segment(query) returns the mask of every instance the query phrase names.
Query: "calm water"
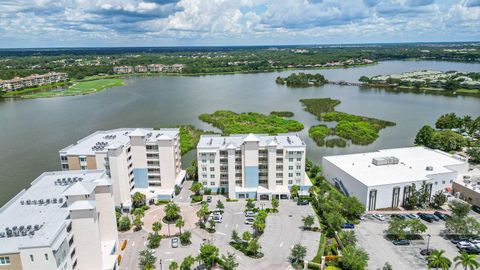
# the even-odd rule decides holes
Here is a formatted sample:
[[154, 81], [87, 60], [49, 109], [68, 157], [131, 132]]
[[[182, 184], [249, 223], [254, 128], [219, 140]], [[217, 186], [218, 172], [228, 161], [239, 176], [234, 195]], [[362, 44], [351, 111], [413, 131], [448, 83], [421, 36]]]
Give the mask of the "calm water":
[[[287, 110], [295, 113], [294, 119], [304, 122], [306, 129], [300, 133], [308, 144], [308, 157], [318, 162], [322, 156], [327, 155], [365, 151], [393, 147], [410, 146], [417, 131], [423, 124], [432, 124], [442, 113], [455, 112], [460, 115], [480, 115], [480, 99], [468, 97], [449, 97], [403, 93], [389, 93], [379, 90], [361, 90], [357, 87], [328, 85], [316, 88], [292, 89], [274, 84], [275, 77], [288, 75], [294, 71], [272, 73], [225, 75], [194, 77], [157, 77], [128, 79], [126, 87], [120, 87], [85, 96], [28, 100], [0, 100], [0, 206], [44, 171], [60, 169], [58, 154], [58, 150], [97, 130], [125, 127], [145, 127], [168, 126], [179, 124], [192, 124], [203, 129], [212, 129], [212, 127], [198, 120], [198, 114], [223, 109], [239, 112], [252, 111], [267, 113], [273, 110]], [[381, 131], [380, 138], [374, 143], [368, 146], [349, 146], [345, 148], [319, 148], [306, 134], [308, 127], [318, 123], [315, 117], [303, 111], [299, 98], [331, 97], [342, 101], [336, 110], [394, 121], [398, 125]], [[480, 64], [423, 61], [413, 62], [388, 61], [375, 66], [347, 69], [316, 70], [307, 72], [320, 72], [330, 80], [344, 80], [354, 82], [362, 75], [369, 76], [425, 69], [473, 71], [480, 72]], [[184, 159], [184, 166], [193, 158], [194, 153], [190, 152]]]

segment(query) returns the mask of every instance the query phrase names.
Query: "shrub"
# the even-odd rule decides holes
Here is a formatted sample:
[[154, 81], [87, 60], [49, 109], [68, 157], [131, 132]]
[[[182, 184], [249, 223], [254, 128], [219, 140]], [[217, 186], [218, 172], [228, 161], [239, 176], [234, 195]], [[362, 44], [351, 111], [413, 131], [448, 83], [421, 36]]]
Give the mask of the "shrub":
[[190, 241], [191, 236], [191, 232], [190, 231], [186, 231], [182, 233], [179, 238], [180, 238], [180, 241], [182, 245], [190, 245], [191, 243], [191, 239]]
[[118, 230], [121, 231], [126, 231], [130, 229], [131, 228], [131, 224], [130, 220], [127, 216], [123, 216], [119, 219]]
[[202, 201], [203, 199], [203, 195], [195, 195], [191, 196], [191, 202], [193, 203], [197, 203]]

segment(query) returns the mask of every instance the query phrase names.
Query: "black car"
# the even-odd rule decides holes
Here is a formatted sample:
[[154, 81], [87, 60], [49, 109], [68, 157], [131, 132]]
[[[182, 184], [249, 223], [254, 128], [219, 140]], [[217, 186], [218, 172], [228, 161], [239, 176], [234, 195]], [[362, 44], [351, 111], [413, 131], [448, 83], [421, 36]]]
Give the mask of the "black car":
[[441, 219], [439, 217], [433, 214], [426, 214], [429, 215], [434, 221], [438, 221]]
[[410, 245], [410, 241], [405, 239], [400, 239], [402, 240], [395, 240], [391, 242], [395, 245], [402, 245], [402, 246], [406, 245]]
[[472, 210], [475, 212], [480, 214], [480, 206], [472, 205]]
[[456, 244], [460, 242], [467, 241], [469, 240], [469, 237], [465, 236], [455, 236], [452, 240], [451, 238], [451, 242], [454, 244]]
[[447, 219], [447, 215], [438, 211], [436, 211], [435, 213], [434, 211], [434, 216], [435, 216], [442, 220], [446, 220]]
[[431, 223], [436, 220], [432, 217], [433, 215], [428, 214], [424, 213], [420, 213], [420, 212], [416, 214], [421, 218], [421, 219], [430, 223]]
[[464, 252], [470, 254], [480, 254], [480, 249], [475, 247], [464, 247], [466, 248], [462, 248], [461, 247], [460, 252]]
[[397, 214], [392, 214], [391, 217], [392, 218], [400, 219], [403, 220], [407, 218], [403, 215]]
[[428, 256], [431, 255], [431, 254], [434, 249], [430, 248], [431, 249], [424, 249], [420, 251], [420, 254], [424, 256]]
[[309, 203], [309, 201], [307, 200], [298, 199], [297, 204], [298, 205], [308, 205]]

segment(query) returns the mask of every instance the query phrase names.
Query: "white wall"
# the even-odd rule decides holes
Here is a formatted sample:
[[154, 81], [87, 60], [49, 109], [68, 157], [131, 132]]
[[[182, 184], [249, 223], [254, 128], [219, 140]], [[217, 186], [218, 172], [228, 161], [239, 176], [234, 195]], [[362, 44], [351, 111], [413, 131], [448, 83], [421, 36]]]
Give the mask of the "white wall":
[[115, 212], [114, 201], [111, 189], [111, 186], [97, 186], [95, 190], [96, 208], [98, 213], [99, 221], [98, 219], [101, 241], [116, 241], [118, 244], [118, 233], [117, 229]]
[[101, 270], [102, 266], [101, 240], [99, 228], [96, 217], [97, 213], [95, 210], [77, 210], [75, 211], [71, 211], [72, 223], [72, 229], [74, 236], [74, 243], [78, 265], [78, 269]]
[[120, 147], [117, 149], [109, 149], [108, 152], [110, 169], [115, 205], [119, 206], [120, 204], [124, 204], [130, 200], [130, 180], [129, 171], [127, 163], [126, 154], [124, 147]]
[[[46, 248], [38, 248], [20, 249], [20, 255], [22, 263], [23, 270], [48, 270], [57, 269], [55, 258], [52, 251], [50, 247]], [[32, 255], [34, 259], [33, 263], [31, 260], [30, 255]], [[47, 261], [45, 257], [46, 253], [48, 257]], [[61, 266], [65, 264], [59, 265]], [[69, 257], [69, 255], [66, 256]]]
[[162, 140], [158, 141], [159, 151], [160, 170], [161, 176], [161, 184], [162, 188], [169, 189], [173, 189], [175, 185], [176, 174], [175, 159], [175, 155], [174, 140]]

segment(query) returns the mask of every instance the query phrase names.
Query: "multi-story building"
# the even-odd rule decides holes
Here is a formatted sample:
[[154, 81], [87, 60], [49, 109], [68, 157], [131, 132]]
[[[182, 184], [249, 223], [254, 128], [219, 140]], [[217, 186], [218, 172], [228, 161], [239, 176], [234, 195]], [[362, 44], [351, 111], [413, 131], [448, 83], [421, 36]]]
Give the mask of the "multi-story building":
[[31, 87], [43, 85], [65, 81], [68, 79], [68, 75], [66, 73], [51, 72], [41, 75], [36, 74], [23, 78], [17, 77], [10, 80], [0, 81], [0, 90], [7, 92], [18, 90], [27, 87]]
[[125, 74], [132, 73], [134, 70], [134, 68], [130, 66], [115, 66], [117, 67], [113, 67], [113, 72], [117, 74]]
[[457, 180], [453, 182], [452, 189], [455, 196], [475, 206], [480, 207], [480, 169], [476, 168], [463, 175], [460, 175]]
[[130, 206], [131, 193], [138, 191], [144, 193], [149, 200], [154, 199], [168, 200], [174, 197], [176, 185], [181, 185], [185, 177], [185, 171], [181, 169], [180, 138], [179, 129], [175, 128], [158, 130], [141, 128], [124, 128], [105, 131], [98, 131], [59, 151], [62, 170], [87, 170], [104, 169], [112, 180], [115, 201], [116, 205], [126, 208]]
[[137, 66], [136, 65], [134, 69], [135, 71], [136, 72], [141, 73], [149, 71], [148, 70], [148, 68], [146, 66], [138, 65]]
[[463, 158], [440, 151], [422, 147], [406, 147], [408, 148], [386, 149], [373, 152], [322, 157], [323, 176], [346, 195], [356, 197], [369, 211], [386, 208], [397, 208], [403, 206], [412, 193], [414, 184], [417, 190], [424, 185], [430, 197], [439, 191], [445, 192], [451, 189], [453, 181], [457, 179], [459, 175], [468, 172], [468, 163]]
[[44, 270], [87, 269], [92, 270], [117, 269], [118, 235], [111, 182], [104, 171], [92, 171], [46, 172], [33, 181], [28, 189], [22, 191], [3, 206], [0, 210], [0, 269], [11, 270]]
[[296, 185], [300, 187], [301, 192], [307, 192], [312, 185], [305, 171], [306, 145], [296, 134], [281, 134], [274, 136], [248, 134], [250, 135], [233, 135], [229, 136], [209, 135], [201, 136], [197, 149], [199, 181], [207, 188], [218, 193], [228, 193], [228, 198], [247, 198], [270, 199], [274, 197], [284, 199], [289, 198], [291, 186]]
[[165, 71], [163, 70], [167, 67], [165, 65], [161, 64], [152, 64], [148, 65], [148, 71], [151, 72], [160, 72]]

